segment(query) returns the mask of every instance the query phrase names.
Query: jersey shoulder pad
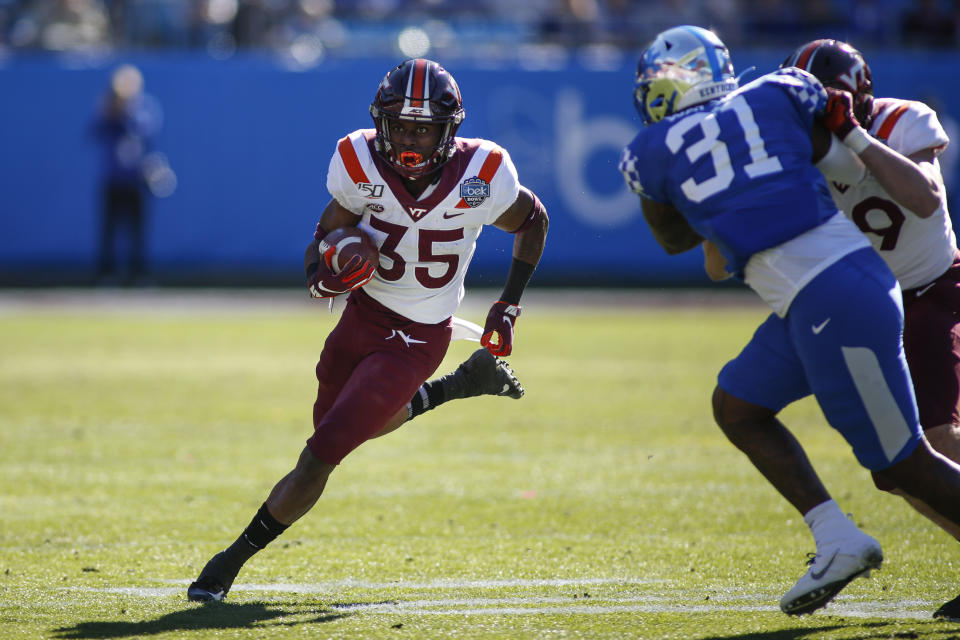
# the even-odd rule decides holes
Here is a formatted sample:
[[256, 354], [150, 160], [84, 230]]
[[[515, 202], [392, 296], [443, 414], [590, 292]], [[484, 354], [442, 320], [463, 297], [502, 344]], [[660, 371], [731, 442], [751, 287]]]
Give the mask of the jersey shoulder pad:
[[619, 159], [618, 166], [630, 191], [641, 196], [647, 197], [642, 184], [640, 177], [638, 165], [639, 160], [633, 149], [633, 143], [623, 148]]
[[786, 67], [774, 71], [761, 77], [759, 81], [767, 82], [782, 87], [794, 100], [800, 109], [811, 114], [819, 114], [825, 108], [828, 96], [825, 89], [818, 79], [807, 71], [794, 67]]
[[494, 181], [510, 183], [518, 181], [518, 175], [514, 164], [506, 149], [489, 140], [479, 139], [464, 140], [469, 145], [476, 146], [476, 151], [473, 157], [480, 163], [476, 176], [489, 183]]
[[374, 166], [367, 141], [366, 130], [357, 130], [339, 140], [330, 161], [327, 177], [327, 188], [330, 193], [341, 205], [355, 213], [362, 213], [365, 193], [376, 186], [371, 184], [371, 177], [379, 179]]
[[457, 138], [457, 152], [471, 153], [470, 160], [460, 179], [460, 201], [455, 207], [460, 208], [474, 208], [482, 205], [487, 206], [492, 216], [487, 222], [494, 220], [516, 201], [520, 189], [520, 185], [517, 171], [508, 152], [502, 147], [491, 141], [478, 138], [467, 139]]
[[669, 203], [669, 198], [665, 190], [665, 176], [655, 158], [656, 154], [651, 149], [657, 148], [657, 142], [662, 141], [661, 134], [657, 129], [660, 122], [640, 130], [635, 138], [621, 151], [618, 167], [622, 174], [628, 189], [643, 198], [662, 203]]
[[888, 98], [881, 98], [876, 100], [875, 114], [870, 133], [896, 151], [907, 156], [925, 149], [933, 149], [938, 152], [945, 148], [949, 139], [934, 110], [922, 102]]

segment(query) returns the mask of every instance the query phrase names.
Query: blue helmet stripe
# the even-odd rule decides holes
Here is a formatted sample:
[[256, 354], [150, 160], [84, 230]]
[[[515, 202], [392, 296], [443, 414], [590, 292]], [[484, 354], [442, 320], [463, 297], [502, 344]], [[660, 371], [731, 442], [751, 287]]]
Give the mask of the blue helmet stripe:
[[718, 82], [722, 80], [723, 67], [717, 54], [716, 44], [704, 36], [702, 29], [694, 26], [684, 25], [683, 28], [697, 38], [704, 46], [705, 50], [705, 54], [710, 63], [714, 81]]

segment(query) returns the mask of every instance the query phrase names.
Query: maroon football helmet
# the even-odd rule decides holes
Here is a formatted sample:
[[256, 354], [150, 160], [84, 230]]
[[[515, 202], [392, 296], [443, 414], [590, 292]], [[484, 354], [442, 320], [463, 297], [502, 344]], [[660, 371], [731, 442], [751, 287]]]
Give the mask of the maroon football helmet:
[[805, 44], [796, 49], [780, 66], [785, 67], [796, 67], [807, 71], [819, 79], [824, 86], [849, 91], [853, 96], [855, 117], [863, 127], [869, 129], [873, 112], [873, 90], [871, 70], [860, 52], [847, 43], [831, 39], [820, 39]]
[[[454, 151], [454, 136], [465, 115], [459, 88], [453, 77], [437, 62], [420, 58], [405, 61], [387, 73], [380, 85], [370, 108], [377, 132], [375, 143], [376, 151], [403, 177], [414, 179], [430, 174], [450, 159]], [[397, 148], [391, 141], [389, 124], [393, 119], [442, 125], [442, 133], [437, 144], [429, 155]]]

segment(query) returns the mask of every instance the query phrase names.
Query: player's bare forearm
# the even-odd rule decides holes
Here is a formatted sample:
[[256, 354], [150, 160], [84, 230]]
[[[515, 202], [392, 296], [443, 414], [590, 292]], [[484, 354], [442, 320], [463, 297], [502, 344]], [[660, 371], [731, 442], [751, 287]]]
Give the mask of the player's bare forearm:
[[704, 256], [704, 268], [709, 278], [714, 281], [719, 281], [728, 279], [732, 275], [726, 269], [727, 261], [718, 248], [714, 243], [708, 240], [704, 240], [702, 245]]
[[543, 252], [549, 227], [549, 219], [545, 210], [538, 216], [527, 229], [515, 235], [512, 254], [514, 258], [533, 265], [537, 265]]
[[832, 143], [831, 137], [831, 133], [823, 123], [821, 119], [815, 119], [811, 129], [811, 138], [813, 150], [811, 161], [815, 164], [822, 160], [829, 150]]
[[321, 215], [313, 241], [306, 248], [304, 260], [305, 271], [309, 274], [312, 266], [320, 262], [320, 258], [318, 247], [318, 237], [338, 228], [348, 226], [356, 226], [362, 218], [341, 205], [335, 199], [331, 199]]
[[657, 202], [645, 198], [640, 201], [644, 217], [655, 239], [668, 254], [673, 255], [681, 253], [697, 247], [704, 240], [689, 224], [679, 211], [671, 205]]
[[853, 97], [849, 92], [826, 86], [829, 97], [823, 113], [823, 123], [848, 147], [855, 153], [877, 181], [897, 203], [923, 218], [931, 217], [940, 208], [942, 183], [935, 168], [935, 150], [931, 148], [919, 151], [908, 158], [875, 139], [859, 123], [853, 110]]
[[328, 232], [334, 229], [347, 226], [356, 226], [362, 217], [340, 205], [335, 199], [331, 199], [321, 216], [319, 224], [324, 230]]
[[874, 143], [859, 154], [860, 159], [877, 181], [897, 203], [921, 217], [928, 218], [940, 208], [942, 183], [933, 164], [934, 157], [933, 150], [924, 150], [908, 158], [880, 143]]
[[521, 187], [514, 203], [495, 221], [494, 225], [498, 228], [515, 234], [512, 253], [512, 260], [506, 283], [500, 299], [514, 305], [519, 304], [520, 298], [539, 261], [544, 249], [549, 225], [549, 218], [545, 208], [536, 196], [525, 187]]

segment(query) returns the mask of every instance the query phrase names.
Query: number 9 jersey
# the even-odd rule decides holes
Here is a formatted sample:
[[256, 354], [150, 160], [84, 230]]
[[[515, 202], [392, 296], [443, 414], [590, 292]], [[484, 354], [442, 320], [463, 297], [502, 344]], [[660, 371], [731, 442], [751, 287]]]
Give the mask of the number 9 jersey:
[[327, 189], [344, 208], [362, 217], [358, 225], [371, 236], [379, 247], [380, 263], [374, 278], [362, 288], [365, 293], [396, 313], [416, 322], [431, 324], [442, 322], [454, 314], [464, 294], [464, 278], [482, 227], [496, 221], [517, 199], [520, 187], [515, 167], [504, 149], [487, 140], [455, 138], [455, 152], [439, 171], [437, 178], [418, 199], [406, 190], [403, 180], [374, 150], [375, 129], [357, 130], [341, 139], [331, 160], [327, 177]]
[[810, 161], [813, 153], [811, 131], [814, 116], [823, 111], [828, 96], [817, 78], [795, 67], [774, 71], [716, 100], [682, 110], [642, 130], [624, 150], [619, 166], [630, 189], [643, 197], [678, 208], [695, 231], [714, 242], [726, 258], [731, 273], [740, 273], [752, 255], [783, 243], [826, 222], [838, 212], [823, 176]]
[[[953, 229], [947, 208], [945, 189], [941, 189], [941, 205], [933, 215], [923, 219], [895, 202], [869, 173], [859, 184], [849, 185], [833, 181], [828, 182], [834, 199], [844, 212], [861, 229], [895, 274], [903, 289], [908, 290], [928, 284], [943, 274], [954, 261], [957, 247]], [[882, 143], [906, 157], [929, 148], [938, 155], [950, 141], [932, 108], [920, 102], [889, 98], [876, 98], [873, 102], [873, 113], [869, 133]]]

